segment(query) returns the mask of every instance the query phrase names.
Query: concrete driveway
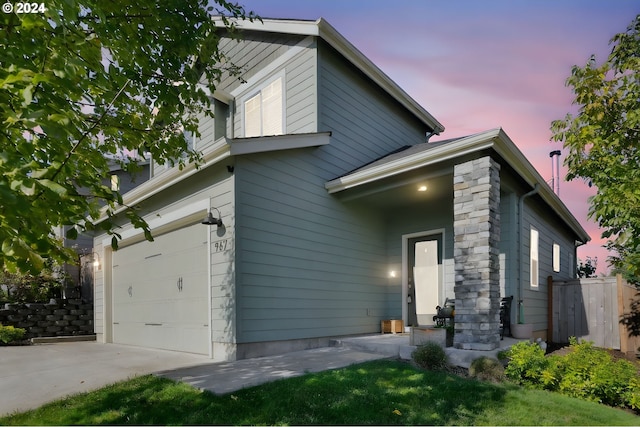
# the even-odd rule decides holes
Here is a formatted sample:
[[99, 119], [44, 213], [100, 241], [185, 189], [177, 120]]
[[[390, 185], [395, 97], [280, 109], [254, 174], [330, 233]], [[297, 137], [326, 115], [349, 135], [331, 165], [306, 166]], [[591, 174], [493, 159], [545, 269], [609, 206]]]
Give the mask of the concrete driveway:
[[102, 344], [94, 342], [69, 342], [63, 343], [0, 347], [0, 415], [34, 408], [67, 395], [92, 390], [134, 376], [210, 363], [211, 359], [206, 356], [112, 344]]
[[198, 388], [221, 394], [279, 379], [303, 375], [307, 373], [339, 368], [362, 362], [390, 357], [389, 354], [345, 347], [327, 347], [294, 352], [273, 356], [229, 362], [213, 362], [206, 356], [120, 345], [91, 342], [70, 342], [17, 347], [0, 347], [0, 415], [39, 407], [43, 404], [72, 394], [88, 391], [135, 376], [152, 373], [186, 383]]

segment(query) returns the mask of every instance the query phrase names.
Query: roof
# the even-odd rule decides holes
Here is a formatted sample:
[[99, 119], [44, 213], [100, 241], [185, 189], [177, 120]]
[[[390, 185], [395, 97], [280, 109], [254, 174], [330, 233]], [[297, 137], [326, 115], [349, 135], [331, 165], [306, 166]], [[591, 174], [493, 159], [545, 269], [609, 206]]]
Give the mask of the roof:
[[487, 149], [492, 149], [500, 155], [520, 176], [525, 182], [533, 188], [538, 184], [540, 197], [555, 211], [583, 242], [589, 241], [590, 237], [566, 206], [551, 189], [546, 182], [508, 136], [501, 128], [497, 128], [468, 136], [441, 141], [421, 143], [395, 151], [342, 176], [336, 178], [326, 183], [325, 187], [329, 193], [335, 193], [413, 170]]
[[[234, 22], [237, 28], [246, 30], [319, 37], [325, 41], [385, 91], [437, 134], [443, 132], [445, 127], [417, 102], [412, 98], [397, 84], [324, 19], [320, 18], [314, 21], [263, 18], [255, 21], [242, 20]], [[219, 27], [225, 26], [220, 17], [213, 17]]]

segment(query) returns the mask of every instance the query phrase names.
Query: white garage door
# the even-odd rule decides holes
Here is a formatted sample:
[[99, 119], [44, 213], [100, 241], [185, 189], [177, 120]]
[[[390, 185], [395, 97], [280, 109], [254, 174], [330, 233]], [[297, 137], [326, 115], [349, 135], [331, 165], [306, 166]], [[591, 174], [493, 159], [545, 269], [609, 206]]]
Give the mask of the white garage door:
[[200, 223], [155, 237], [155, 242], [145, 241], [121, 248], [113, 253], [113, 342], [148, 347], [204, 354], [209, 352], [208, 326], [209, 322], [207, 280], [207, 228]]

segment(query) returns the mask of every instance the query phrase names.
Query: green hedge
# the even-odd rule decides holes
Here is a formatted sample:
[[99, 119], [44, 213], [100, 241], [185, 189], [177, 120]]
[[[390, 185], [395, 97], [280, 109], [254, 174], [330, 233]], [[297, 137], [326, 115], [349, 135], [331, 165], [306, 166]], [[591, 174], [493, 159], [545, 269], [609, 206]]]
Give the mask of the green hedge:
[[21, 328], [16, 328], [12, 326], [4, 326], [0, 323], [0, 342], [4, 343], [8, 343], [22, 339], [26, 332], [26, 330]]
[[544, 351], [535, 343], [521, 342], [513, 346], [508, 353], [509, 362], [504, 374], [511, 380], [526, 387], [547, 390], [615, 407], [630, 408], [640, 413], [640, 380], [638, 376], [638, 367], [627, 360], [615, 360], [606, 350], [594, 347], [592, 342], [579, 342], [574, 338], [570, 339], [570, 352], [564, 356], [554, 355], [545, 356]]

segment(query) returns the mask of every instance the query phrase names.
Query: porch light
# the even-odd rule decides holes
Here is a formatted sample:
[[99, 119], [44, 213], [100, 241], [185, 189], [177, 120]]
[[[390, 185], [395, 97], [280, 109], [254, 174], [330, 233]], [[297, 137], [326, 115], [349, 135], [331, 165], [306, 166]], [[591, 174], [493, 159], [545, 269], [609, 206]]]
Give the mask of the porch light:
[[427, 187], [426, 185], [422, 185], [418, 187], [418, 191], [420, 192], [424, 192], [427, 191]]
[[216, 210], [218, 214], [218, 218], [215, 218], [212, 213], [210, 209], [207, 216], [205, 217], [201, 223], [205, 225], [218, 225], [216, 226], [220, 227], [223, 225], [220, 212], [217, 208], [212, 208]]

